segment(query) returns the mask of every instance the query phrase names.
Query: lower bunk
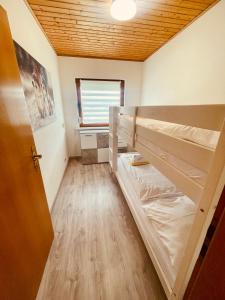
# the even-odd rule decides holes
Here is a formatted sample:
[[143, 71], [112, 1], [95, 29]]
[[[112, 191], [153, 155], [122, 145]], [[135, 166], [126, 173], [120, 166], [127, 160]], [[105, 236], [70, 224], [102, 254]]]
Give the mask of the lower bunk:
[[126, 153], [122, 154], [118, 154], [116, 176], [123, 192], [149, 254], [168, 298], [173, 295], [173, 288], [182, 257], [190, 232], [197, 209], [197, 204], [177, 189], [175, 185], [171, 182], [150, 164], [136, 166], [132, 166], [132, 160], [136, 153]]

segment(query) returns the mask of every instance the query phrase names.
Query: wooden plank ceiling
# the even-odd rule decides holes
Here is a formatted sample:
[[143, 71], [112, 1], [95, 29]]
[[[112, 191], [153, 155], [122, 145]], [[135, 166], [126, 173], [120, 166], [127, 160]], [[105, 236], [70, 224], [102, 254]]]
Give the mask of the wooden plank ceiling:
[[137, 0], [137, 13], [135, 18], [130, 21], [121, 22], [113, 19], [110, 14], [110, 10], [111, 0], [27, 0], [58, 55], [88, 57], [115, 59], [139, 61], [143, 61], [164, 44], [172, 37], [210, 6], [219, 1], [211, 0]]

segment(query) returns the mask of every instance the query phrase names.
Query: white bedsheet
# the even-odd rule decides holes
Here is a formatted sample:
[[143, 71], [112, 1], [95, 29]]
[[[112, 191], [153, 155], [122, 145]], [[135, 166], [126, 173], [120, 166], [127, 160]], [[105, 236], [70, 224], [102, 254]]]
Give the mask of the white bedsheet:
[[139, 166], [132, 166], [131, 163], [132, 159], [135, 154], [127, 153], [120, 156], [123, 163], [125, 167], [128, 171], [132, 177], [132, 181], [138, 195], [141, 201], [148, 201], [157, 197], [167, 197], [177, 195], [183, 194], [179, 191], [178, 191], [175, 185], [164, 176], [154, 167], [150, 164]]
[[140, 205], [151, 224], [150, 228], [154, 231], [153, 235], [156, 236], [159, 241], [159, 245], [164, 248], [164, 253], [167, 253], [170, 264], [172, 266], [174, 277], [177, 272], [181, 261], [184, 248], [193, 223], [194, 217], [196, 212], [197, 206], [191, 199], [179, 192], [173, 184], [155, 168], [149, 165], [134, 167], [129, 164], [130, 157], [134, 154], [130, 153], [119, 154], [119, 159], [123, 166], [132, 185], [136, 192], [140, 202]]
[[170, 259], [171, 263], [177, 273], [182, 258], [183, 250], [187, 241], [194, 218], [196, 211], [196, 206], [193, 201], [186, 196], [181, 196], [166, 198], [161, 198], [142, 206], [152, 225], [158, 234], [167, 252]]

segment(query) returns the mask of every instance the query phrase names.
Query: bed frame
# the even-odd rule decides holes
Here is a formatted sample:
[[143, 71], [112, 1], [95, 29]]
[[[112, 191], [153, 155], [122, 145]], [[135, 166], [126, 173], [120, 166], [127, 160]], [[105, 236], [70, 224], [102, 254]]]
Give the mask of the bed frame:
[[[201, 249], [206, 233], [211, 221], [225, 182], [225, 105], [196, 105], [192, 106], [151, 106], [129, 107], [110, 107], [109, 159], [112, 171], [116, 176], [136, 222], [150, 256], [159, 277], [168, 299], [182, 299], [192, 272]], [[167, 177], [185, 194], [198, 204], [197, 212], [191, 230], [188, 240], [185, 246], [184, 253], [174, 284], [170, 284], [166, 275], [159, 261], [153, 247], [149, 243], [147, 233], [144, 229], [140, 216], [132, 205], [132, 201], [123, 182], [124, 180], [117, 170], [118, 144], [118, 136], [122, 137], [127, 143], [129, 148], [134, 149], [145, 156], [162, 173]], [[136, 125], [136, 117], [140, 117], [196, 127], [216, 131], [220, 131], [220, 136], [216, 149], [208, 148], [195, 143], [170, 136], [160, 132]], [[149, 148], [147, 142], [153, 143], [171, 154], [197, 168], [207, 173], [206, 184], [203, 186], [179, 170], [159, 155], [158, 155]]]

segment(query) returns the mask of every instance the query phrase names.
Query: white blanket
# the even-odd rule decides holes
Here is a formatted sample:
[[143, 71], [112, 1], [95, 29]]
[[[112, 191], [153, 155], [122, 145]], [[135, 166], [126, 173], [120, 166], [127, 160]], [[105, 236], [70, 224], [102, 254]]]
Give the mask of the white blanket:
[[164, 176], [154, 167], [150, 164], [141, 166], [131, 166], [130, 162], [134, 154], [122, 154], [121, 159], [125, 167], [133, 179], [133, 184], [139, 197], [141, 201], [148, 201], [155, 198], [162, 197], [167, 197], [177, 195], [181, 195], [181, 193], [171, 181]]
[[170, 259], [171, 263], [175, 270], [178, 270], [180, 263], [182, 258], [183, 250], [187, 241], [194, 218], [196, 211], [196, 206], [194, 202], [186, 196], [181, 196], [166, 198], [161, 198], [142, 206], [149, 220], [157, 233], [167, 252]]

